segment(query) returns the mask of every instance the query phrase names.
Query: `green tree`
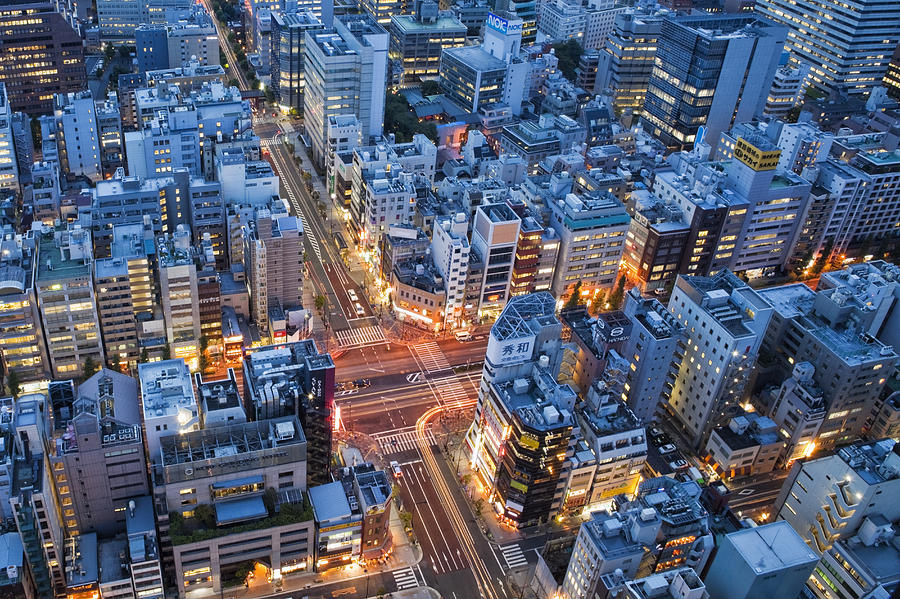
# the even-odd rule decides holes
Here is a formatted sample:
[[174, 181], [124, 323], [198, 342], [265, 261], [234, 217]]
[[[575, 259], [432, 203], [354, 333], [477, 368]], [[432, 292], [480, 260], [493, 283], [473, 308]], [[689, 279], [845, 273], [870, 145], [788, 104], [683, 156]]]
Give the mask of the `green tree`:
[[271, 104], [275, 104], [276, 100], [276, 97], [274, 92], [271, 87], [267, 87], [265, 91], [265, 97], [267, 102]]
[[91, 377], [99, 368], [99, 366], [91, 355], [88, 355], [85, 359], [83, 363], [82, 375], [80, 380], [84, 381]]
[[131, 54], [132, 48], [128, 46], [120, 46], [118, 50], [119, 57], [124, 60], [129, 59]]
[[140, 362], [144, 363], [148, 361], [149, 361], [149, 354], [147, 349], [146, 348], [142, 348], [140, 356]]
[[389, 92], [386, 97], [385, 110], [385, 133], [393, 133], [397, 141], [403, 143], [411, 141], [414, 134], [421, 133], [433, 141], [437, 141], [437, 128], [431, 121], [420, 122], [406, 100], [401, 94]]
[[209, 340], [207, 334], [202, 334], [199, 340], [199, 348], [201, 353], [205, 353], [207, 351], [209, 344]]
[[603, 311], [606, 298], [606, 293], [601, 289], [594, 295], [591, 301], [589, 309], [590, 313], [596, 314]]
[[169, 343], [168, 343], [163, 347], [162, 358], [163, 360], [167, 360], [171, 358], [171, 347]]
[[610, 295], [608, 303], [609, 303], [612, 310], [617, 310], [621, 307], [624, 297], [626, 278], [623, 273], [619, 278], [616, 287]]
[[21, 391], [21, 387], [20, 378], [16, 370], [10, 370], [7, 377], [6, 385], [10, 393], [13, 397], [17, 397]]
[[231, 87], [239, 87], [240, 83], [238, 79], [236, 78], [230, 78], [228, 82], [228, 86]]
[[421, 87], [420, 89], [423, 96], [428, 96], [440, 94], [442, 93], [442, 89], [437, 81], [431, 80], [426, 80], [421, 83]]
[[198, 359], [198, 369], [200, 373], [204, 373], [208, 370], [210, 365], [208, 356], [205, 352], [201, 352]]
[[571, 294], [565, 303], [563, 307], [564, 310], [574, 308], [581, 305], [581, 294], [582, 282], [577, 280]]
[[558, 68], [569, 81], [574, 81], [576, 75], [575, 70], [584, 51], [579, 42], [573, 39], [565, 42], [561, 42], [553, 45], [554, 52], [559, 61]]
[[326, 304], [326, 297], [323, 295], [317, 295], [314, 301], [316, 310], [323, 310]]
[[116, 50], [114, 46], [108, 43], [104, 49], [104, 56], [107, 63], [113, 59], [115, 55]]

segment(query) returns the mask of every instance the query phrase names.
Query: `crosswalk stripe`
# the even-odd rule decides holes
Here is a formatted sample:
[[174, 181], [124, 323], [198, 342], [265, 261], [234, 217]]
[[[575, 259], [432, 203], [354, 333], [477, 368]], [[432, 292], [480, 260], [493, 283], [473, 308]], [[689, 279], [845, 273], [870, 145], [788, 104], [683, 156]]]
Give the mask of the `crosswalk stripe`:
[[394, 571], [392, 572], [399, 591], [400, 590], [415, 588], [419, 586], [419, 582], [414, 572], [411, 568], [408, 567], [404, 569]]
[[521, 548], [518, 544], [512, 544], [500, 547], [504, 560], [507, 564], [507, 568], [511, 568], [526, 564], [527, 560]]
[[[401, 432], [382, 435], [372, 435], [378, 444], [382, 454], [390, 454], [399, 453], [405, 451], [412, 451], [418, 449], [418, 437], [415, 430]], [[429, 430], [426, 431], [426, 439], [429, 445], [436, 445], [437, 443], [432, 432]]]
[[336, 331], [339, 346], [343, 348], [368, 344], [385, 343], [386, 339], [382, 327], [378, 325], [371, 325], [365, 327]]
[[436, 342], [427, 342], [413, 346], [413, 348], [423, 364], [425, 371], [429, 373], [450, 369], [450, 365], [447, 359]]

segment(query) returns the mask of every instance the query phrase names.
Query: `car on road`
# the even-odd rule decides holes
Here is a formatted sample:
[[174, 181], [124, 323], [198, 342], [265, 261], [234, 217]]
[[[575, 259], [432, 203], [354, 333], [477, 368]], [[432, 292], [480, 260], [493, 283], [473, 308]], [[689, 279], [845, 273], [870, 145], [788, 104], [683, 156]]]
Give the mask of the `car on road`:
[[371, 383], [370, 379], [358, 379], [352, 382], [357, 387], [367, 387], [371, 385]]
[[358, 296], [355, 290], [351, 289], [347, 291], [348, 295], [353, 302], [358, 302]]
[[660, 454], [667, 454], [672, 453], [676, 451], [676, 445], [669, 443], [663, 445], [659, 447]]
[[402, 469], [397, 461], [390, 461], [390, 467], [395, 478], [399, 478], [402, 477]]
[[669, 465], [673, 470], [677, 470], [688, 467], [686, 460], [682, 459], [678, 459], [669, 463]]
[[355, 302], [355, 310], [357, 315], [359, 316], [363, 316], [365, 315], [365, 311], [361, 304], [357, 302], [356, 304]]
[[454, 333], [455, 338], [460, 342], [466, 342], [471, 340], [473, 335], [468, 331], [458, 331]]

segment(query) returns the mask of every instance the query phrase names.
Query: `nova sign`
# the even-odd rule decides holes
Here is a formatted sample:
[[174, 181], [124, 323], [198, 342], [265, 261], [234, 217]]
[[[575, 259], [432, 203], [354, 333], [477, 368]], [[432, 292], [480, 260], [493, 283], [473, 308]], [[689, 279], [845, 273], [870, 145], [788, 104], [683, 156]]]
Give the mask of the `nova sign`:
[[507, 20], [493, 13], [489, 13], [487, 20], [487, 24], [490, 28], [505, 34], [521, 31], [522, 25], [521, 21], [515, 21], [511, 23]]

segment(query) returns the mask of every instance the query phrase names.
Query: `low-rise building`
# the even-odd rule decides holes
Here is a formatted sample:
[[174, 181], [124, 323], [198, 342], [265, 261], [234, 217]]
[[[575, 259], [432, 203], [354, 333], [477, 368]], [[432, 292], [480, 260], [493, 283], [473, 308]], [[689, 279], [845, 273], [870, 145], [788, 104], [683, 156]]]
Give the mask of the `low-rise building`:
[[752, 475], [764, 474], [772, 471], [783, 451], [784, 443], [778, 433], [778, 427], [770, 418], [750, 412], [732, 418], [727, 426], [714, 427], [706, 445], [707, 460], [721, 476], [727, 478]]
[[163, 437], [185, 434], [190, 431], [199, 430], [201, 421], [199, 409], [195, 396], [189, 369], [184, 359], [171, 359], [138, 364], [138, 377], [140, 381], [141, 402], [143, 409], [144, 434], [150, 463], [158, 463], [160, 456], [160, 444]]
[[799, 594], [818, 561], [818, 557], [787, 522], [778, 521], [725, 534], [719, 543], [716, 555], [705, 578], [706, 587], [713, 597], [726, 597], [738, 599], [749, 599], [757, 597], [794, 597]]
[[306, 495], [306, 439], [296, 416], [245, 423], [233, 423], [161, 438], [159, 459], [152, 467], [155, 503], [165, 508], [164, 515], [157, 515], [165, 552], [172, 552], [164, 559], [168, 570], [171, 555], [174, 577], [181, 598], [198, 589], [209, 589], [214, 593], [220, 592], [225, 581], [233, 579], [238, 568], [249, 560], [265, 564], [273, 576], [286, 570], [309, 568], [313, 552], [314, 527], [312, 510]]
[[338, 480], [330, 483], [310, 488], [309, 496], [313, 511], [316, 530], [315, 557], [316, 570], [321, 571], [344, 566], [359, 559], [361, 553], [363, 520], [364, 516], [353, 490], [351, 481]]

